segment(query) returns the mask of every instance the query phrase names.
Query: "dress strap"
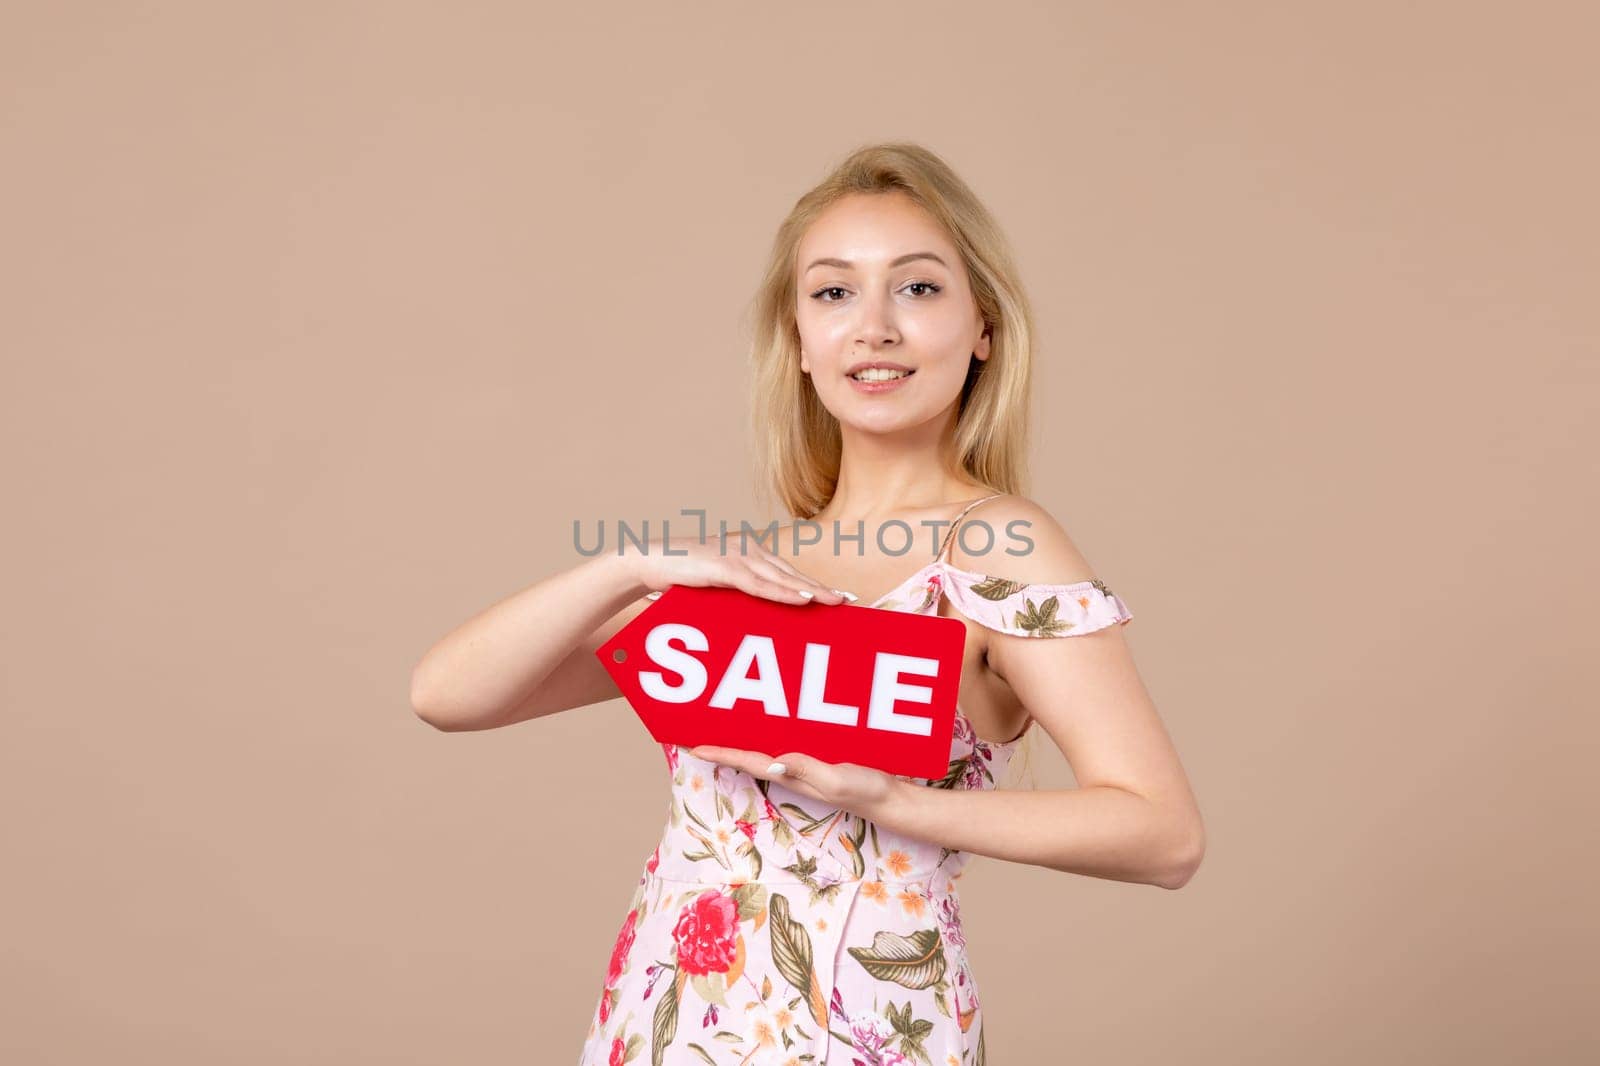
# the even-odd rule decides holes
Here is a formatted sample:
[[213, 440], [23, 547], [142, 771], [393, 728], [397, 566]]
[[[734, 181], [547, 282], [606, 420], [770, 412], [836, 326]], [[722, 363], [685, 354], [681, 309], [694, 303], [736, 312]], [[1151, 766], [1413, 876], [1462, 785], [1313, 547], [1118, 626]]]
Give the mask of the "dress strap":
[[955, 518], [941, 545], [937, 558], [948, 562], [947, 553], [954, 542], [956, 533], [963, 518], [974, 508], [987, 501], [1008, 494], [1001, 492], [974, 501], [965, 507]]

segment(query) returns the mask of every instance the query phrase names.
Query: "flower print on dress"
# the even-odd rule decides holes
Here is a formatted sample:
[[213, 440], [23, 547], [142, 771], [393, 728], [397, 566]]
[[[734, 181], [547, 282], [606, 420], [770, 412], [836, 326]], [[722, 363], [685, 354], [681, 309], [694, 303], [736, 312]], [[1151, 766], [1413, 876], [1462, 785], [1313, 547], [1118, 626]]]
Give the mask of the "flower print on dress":
[[793, 1040], [786, 1032], [787, 1025], [792, 1023], [793, 1015], [784, 1009], [781, 1020], [778, 1010], [774, 1010], [772, 1004], [757, 999], [748, 1006], [742, 1035], [745, 1042], [739, 1047], [749, 1050], [745, 1053], [753, 1057], [750, 1063], [772, 1061], [762, 1057], [792, 1044]]
[[863, 1011], [849, 1020], [849, 1034], [857, 1052], [864, 1056], [878, 1056], [893, 1036], [893, 1030], [888, 1021], [879, 1015]]
[[638, 910], [636, 907], [628, 912], [614, 945], [606, 976], [598, 1009], [600, 1022], [607, 1022], [614, 1006], [615, 988], [625, 971], [627, 960], [635, 939]]
[[988, 744], [980, 740], [974, 743], [973, 750], [964, 762], [962, 772], [962, 788], [971, 791], [981, 790], [987, 787], [986, 782], [993, 782], [993, 774], [987, 765], [994, 757]]
[[940, 925], [942, 935], [946, 943], [958, 949], [966, 946], [960, 912], [959, 895], [954, 892], [941, 896], [936, 912]]
[[684, 907], [673, 930], [679, 968], [690, 975], [702, 975], [727, 972], [734, 962], [738, 935], [738, 908], [732, 897], [715, 888], [709, 888]]
[[925, 1035], [933, 1029], [932, 1023], [914, 1021], [909, 1003], [902, 1013], [892, 1003], [887, 1008], [889, 1017], [870, 1012], [861, 1012], [852, 1016], [848, 1024], [849, 1038], [853, 1046], [852, 1066], [910, 1066], [929, 1060], [922, 1042]]

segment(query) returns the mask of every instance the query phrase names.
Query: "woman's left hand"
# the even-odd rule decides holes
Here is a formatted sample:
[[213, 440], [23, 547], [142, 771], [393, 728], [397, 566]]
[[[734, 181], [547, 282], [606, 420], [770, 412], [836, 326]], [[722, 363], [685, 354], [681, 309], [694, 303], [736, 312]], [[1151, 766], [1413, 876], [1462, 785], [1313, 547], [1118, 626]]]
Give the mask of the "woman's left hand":
[[[744, 771], [756, 777], [779, 782], [800, 793], [873, 821], [897, 793], [903, 779], [874, 768], [852, 763], [830, 763], [803, 753], [791, 752], [774, 757], [758, 751], [707, 745], [700, 745], [688, 750], [691, 755]], [[777, 762], [782, 764], [782, 770], [773, 770]]]

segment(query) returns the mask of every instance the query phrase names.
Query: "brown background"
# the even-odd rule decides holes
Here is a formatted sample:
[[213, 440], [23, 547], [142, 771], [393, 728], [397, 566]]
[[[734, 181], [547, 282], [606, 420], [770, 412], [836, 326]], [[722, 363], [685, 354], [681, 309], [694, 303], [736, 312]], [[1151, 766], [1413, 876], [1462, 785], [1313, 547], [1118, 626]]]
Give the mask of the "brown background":
[[[905, 137], [940, 151], [990, 204], [1013, 239], [1040, 319], [1034, 497], [1053, 511], [1137, 617], [1126, 634], [1195, 782], [1210, 833], [1204, 868], [1178, 893], [977, 858], [962, 885], [993, 1063], [1571, 1063], [1595, 1057], [1595, 815], [1595, 516], [1598, 89], [1592, 4], [1322, 3], [452, 5], [9, 3], [0, 17], [5, 478], [5, 954], [0, 1056], [13, 1063], [561, 1063], [575, 1061], [622, 912], [666, 813], [665, 761], [621, 700], [485, 734], [438, 734], [409, 710], [409, 668], [434, 639], [488, 603], [574, 562], [572, 520], [753, 515], [745, 424], [743, 312], [774, 228], [792, 200], [857, 143]], [[1040, 737], [1038, 787], [1071, 786], [1060, 755]]]

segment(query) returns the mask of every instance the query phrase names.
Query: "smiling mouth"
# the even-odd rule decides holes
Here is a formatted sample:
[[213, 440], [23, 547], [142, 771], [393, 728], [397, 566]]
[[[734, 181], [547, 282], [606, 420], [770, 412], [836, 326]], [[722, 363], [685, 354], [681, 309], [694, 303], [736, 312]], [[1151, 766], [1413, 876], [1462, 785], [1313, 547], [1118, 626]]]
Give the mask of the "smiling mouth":
[[852, 380], [867, 383], [895, 380], [913, 375], [915, 370], [895, 370], [887, 368], [867, 368], [856, 373], [848, 375]]

